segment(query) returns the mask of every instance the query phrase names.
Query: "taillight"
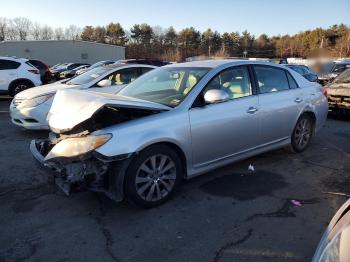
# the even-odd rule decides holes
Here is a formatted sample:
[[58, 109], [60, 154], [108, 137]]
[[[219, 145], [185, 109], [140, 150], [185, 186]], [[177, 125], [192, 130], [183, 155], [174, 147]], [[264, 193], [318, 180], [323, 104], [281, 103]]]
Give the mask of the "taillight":
[[326, 87], [322, 87], [320, 90], [323, 94], [323, 95], [327, 96], [327, 88]]
[[40, 71], [35, 69], [31, 69], [27, 71], [34, 74], [40, 74]]

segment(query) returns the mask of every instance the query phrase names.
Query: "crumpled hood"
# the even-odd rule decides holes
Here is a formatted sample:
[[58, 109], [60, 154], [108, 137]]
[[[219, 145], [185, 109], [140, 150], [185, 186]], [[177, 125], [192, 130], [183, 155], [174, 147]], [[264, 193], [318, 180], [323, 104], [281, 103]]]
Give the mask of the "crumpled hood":
[[80, 123], [88, 119], [99, 109], [104, 106], [113, 106], [127, 108], [136, 108], [162, 111], [171, 109], [171, 107], [156, 103], [146, 101], [134, 98], [111, 94], [85, 91], [72, 89], [70, 90], [59, 90], [56, 94], [49, 112], [47, 121], [52, 131], [56, 133], [63, 133], [72, 129]]
[[67, 85], [63, 83], [59, 82], [55, 82], [55, 83], [39, 86], [27, 89], [17, 94], [16, 97], [19, 98], [25, 99], [29, 99], [40, 96], [45, 95], [50, 93], [54, 93], [55, 91], [70, 88], [75, 88], [78, 86], [76, 85]]
[[334, 95], [346, 96], [350, 96], [350, 83], [334, 83], [327, 87], [327, 94]]

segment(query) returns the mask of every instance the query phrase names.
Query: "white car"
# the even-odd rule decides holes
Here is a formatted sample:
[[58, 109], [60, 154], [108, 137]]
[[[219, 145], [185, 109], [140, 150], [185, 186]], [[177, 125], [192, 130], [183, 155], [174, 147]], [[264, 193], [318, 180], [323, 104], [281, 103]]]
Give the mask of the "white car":
[[12, 123], [27, 129], [49, 129], [46, 119], [53, 100], [53, 98], [57, 90], [68, 89], [82, 89], [90, 91], [96, 91], [106, 93], [117, 93], [127, 84], [131, 82], [141, 75], [157, 67], [154, 66], [134, 64], [130, 65], [121, 64], [95, 68], [83, 74], [69, 80], [65, 80], [23, 91], [15, 96], [10, 105], [10, 114]]
[[40, 77], [40, 71], [35, 67], [29, 63], [27, 59], [8, 57], [0, 57], [0, 91], [10, 94], [11, 96], [15, 96], [18, 93], [24, 90], [32, 87], [41, 85], [42, 83]]

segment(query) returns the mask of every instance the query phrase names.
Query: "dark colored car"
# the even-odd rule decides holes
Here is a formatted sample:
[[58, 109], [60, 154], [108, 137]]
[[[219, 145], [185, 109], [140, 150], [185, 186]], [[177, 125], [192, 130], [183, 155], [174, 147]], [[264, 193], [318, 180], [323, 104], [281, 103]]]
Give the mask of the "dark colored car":
[[328, 99], [329, 108], [332, 112], [336, 114], [340, 114], [344, 113], [349, 114], [350, 112], [350, 67], [338, 76], [330, 83], [326, 85], [324, 91]]
[[343, 60], [345, 61], [335, 62], [328, 65], [331, 65], [327, 67], [327, 71], [325, 71], [321, 74], [318, 76], [319, 80], [318, 82], [323, 85], [328, 84], [326, 83], [330, 82], [343, 72], [348, 69], [350, 68], [350, 61], [348, 60]]
[[70, 70], [67, 70], [60, 73], [60, 79], [71, 78], [75, 76], [78, 70], [82, 70], [86, 69], [91, 66], [89, 65], [83, 65], [79, 66]]
[[60, 74], [65, 71], [74, 69], [82, 65], [88, 65], [90, 64], [80, 63], [64, 63], [66, 64], [62, 64], [53, 69], [51, 69], [51, 74], [52, 78], [56, 80], [60, 80], [61, 79]]
[[324, 233], [311, 262], [346, 262], [350, 261], [350, 200], [349, 200], [340, 208], [332, 219]]
[[88, 71], [97, 67], [104, 66], [111, 64], [114, 64], [115, 62], [116, 61], [106, 60], [104, 61], [100, 61], [95, 63], [88, 67], [82, 69], [76, 70], [76, 75], [79, 75]]
[[32, 59], [27, 61], [34, 66], [38, 69], [39, 69], [42, 83], [45, 84], [47, 84], [51, 79], [51, 75], [50, 70], [47, 64], [44, 63], [38, 60], [34, 60]]
[[169, 63], [164, 61], [152, 59], [126, 59], [124, 60], [119, 60], [114, 64], [118, 64], [122, 63], [127, 64], [142, 64], [151, 65], [159, 67], [161, 66], [168, 65]]
[[290, 68], [295, 71], [301, 75], [309, 81], [312, 82], [316, 82], [318, 79], [318, 77], [316, 73], [308, 67], [304, 65], [294, 64], [287, 64], [285, 66]]

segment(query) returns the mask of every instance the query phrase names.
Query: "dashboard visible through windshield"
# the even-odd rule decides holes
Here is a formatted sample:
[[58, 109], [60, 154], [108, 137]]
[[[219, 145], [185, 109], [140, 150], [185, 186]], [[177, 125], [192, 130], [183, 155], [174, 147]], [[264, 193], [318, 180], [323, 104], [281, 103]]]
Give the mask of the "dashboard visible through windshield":
[[172, 107], [179, 105], [187, 95], [210, 69], [211, 68], [183, 67], [184, 68], [176, 67], [162, 67], [152, 71], [139, 78], [124, 88], [120, 93], [122, 95], [162, 104]]

